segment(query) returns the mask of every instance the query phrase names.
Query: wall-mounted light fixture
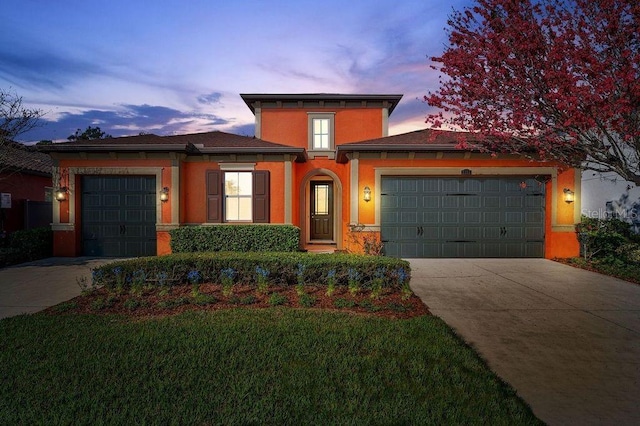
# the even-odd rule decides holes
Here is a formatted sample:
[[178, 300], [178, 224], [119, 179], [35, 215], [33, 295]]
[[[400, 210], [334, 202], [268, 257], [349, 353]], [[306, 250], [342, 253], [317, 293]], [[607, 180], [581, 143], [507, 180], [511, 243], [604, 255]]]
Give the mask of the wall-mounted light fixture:
[[574, 192], [572, 191], [568, 188], [564, 188], [563, 193], [564, 191], [564, 201], [569, 204], [574, 202], [575, 200], [574, 196]]
[[67, 187], [59, 187], [55, 192], [55, 197], [57, 201], [61, 202], [66, 200], [67, 199], [68, 189]]
[[164, 202], [168, 201], [169, 197], [169, 187], [164, 187], [160, 192], [160, 201]]
[[371, 191], [370, 187], [366, 186], [365, 185], [363, 192], [363, 199], [365, 202], [369, 202], [371, 199]]

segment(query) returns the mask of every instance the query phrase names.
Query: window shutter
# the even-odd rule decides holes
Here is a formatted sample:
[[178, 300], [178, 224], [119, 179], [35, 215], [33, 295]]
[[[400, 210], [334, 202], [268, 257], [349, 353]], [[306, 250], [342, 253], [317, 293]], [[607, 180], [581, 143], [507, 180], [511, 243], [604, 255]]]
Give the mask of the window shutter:
[[253, 223], [269, 223], [270, 215], [270, 178], [269, 171], [253, 171]]
[[223, 176], [221, 170], [210, 170], [206, 172], [207, 210], [207, 222], [212, 223], [222, 223], [223, 213]]

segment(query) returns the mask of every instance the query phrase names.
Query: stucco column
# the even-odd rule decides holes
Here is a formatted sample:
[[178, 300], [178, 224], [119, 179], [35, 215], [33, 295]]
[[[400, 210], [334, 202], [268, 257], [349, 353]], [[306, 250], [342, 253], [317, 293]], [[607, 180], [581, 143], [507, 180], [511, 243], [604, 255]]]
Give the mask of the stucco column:
[[293, 181], [292, 164], [293, 160], [290, 158], [284, 162], [284, 220], [285, 224], [292, 224], [292, 186]]
[[349, 154], [354, 157], [350, 159], [350, 223], [359, 223], [359, 178], [358, 174], [359, 164], [358, 153]]

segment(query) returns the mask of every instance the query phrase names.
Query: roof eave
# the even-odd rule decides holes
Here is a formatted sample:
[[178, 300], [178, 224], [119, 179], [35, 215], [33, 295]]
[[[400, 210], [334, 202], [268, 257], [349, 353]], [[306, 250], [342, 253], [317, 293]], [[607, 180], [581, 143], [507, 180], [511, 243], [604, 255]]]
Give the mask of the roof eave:
[[305, 148], [275, 147], [196, 147], [199, 154], [250, 154], [281, 154], [285, 155], [287, 154], [296, 156], [296, 162], [306, 162], [308, 158]]
[[39, 151], [47, 153], [52, 152], [138, 152], [143, 151], [150, 152], [183, 152], [187, 150], [187, 145], [183, 144], [165, 144], [161, 145], [145, 144], [128, 144], [124, 145], [120, 144], [83, 145], [54, 145], [46, 145], [39, 149]]
[[395, 145], [385, 144], [364, 144], [360, 145], [356, 144], [348, 145], [339, 145], [337, 148], [337, 162], [344, 163], [348, 161], [346, 154], [354, 152], [462, 152], [479, 152], [480, 150], [476, 148], [459, 148], [454, 144], [399, 144]]

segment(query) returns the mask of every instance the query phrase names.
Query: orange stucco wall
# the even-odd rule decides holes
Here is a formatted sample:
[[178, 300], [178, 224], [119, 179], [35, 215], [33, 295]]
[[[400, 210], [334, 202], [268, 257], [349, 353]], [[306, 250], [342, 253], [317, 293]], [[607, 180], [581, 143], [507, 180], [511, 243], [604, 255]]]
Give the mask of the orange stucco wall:
[[304, 148], [308, 148], [308, 112], [330, 112], [335, 113], [335, 121], [334, 136], [336, 145], [344, 143], [377, 138], [382, 137], [382, 111], [378, 109], [333, 109], [314, 108], [310, 109], [263, 109], [261, 113], [261, 139], [279, 143]]

